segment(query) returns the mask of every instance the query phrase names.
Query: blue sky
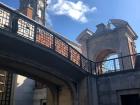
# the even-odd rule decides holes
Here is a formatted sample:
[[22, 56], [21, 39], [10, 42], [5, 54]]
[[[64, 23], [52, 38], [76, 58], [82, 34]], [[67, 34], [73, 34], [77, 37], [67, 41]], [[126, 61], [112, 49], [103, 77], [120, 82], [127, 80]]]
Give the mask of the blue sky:
[[[47, 12], [48, 13], [47, 20], [53, 29], [57, 32], [71, 40], [75, 41], [76, 38], [79, 34], [82, 31], [86, 28], [92, 29], [93, 33], [96, 29], [96, 25], [102, 22], [106, 24], [109, 19], [122, 19], [129, 22], [130, 26], [132, 27], [139, 37], [140, 37], [140, 5], [140, 0], [48, 0], [49, 6]], [[14, 8], [18, 8], [19, 4], [19, 0], [0, 0], [0, 2], [2, 2]], [[136, 42], [137, 47], [137, 51], [140, 52], [140, 38], [138, 38], [138, 40]]]

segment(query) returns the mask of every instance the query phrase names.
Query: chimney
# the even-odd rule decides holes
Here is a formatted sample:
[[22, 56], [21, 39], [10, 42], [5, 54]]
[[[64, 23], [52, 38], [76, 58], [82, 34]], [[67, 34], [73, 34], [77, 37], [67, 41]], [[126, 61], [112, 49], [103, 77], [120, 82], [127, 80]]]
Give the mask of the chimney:
[[33, 18], [33, 8], [29, 5], [28, 4], [27, 8], [25, 8], [22, 12], [22, 13], [31, 19]]

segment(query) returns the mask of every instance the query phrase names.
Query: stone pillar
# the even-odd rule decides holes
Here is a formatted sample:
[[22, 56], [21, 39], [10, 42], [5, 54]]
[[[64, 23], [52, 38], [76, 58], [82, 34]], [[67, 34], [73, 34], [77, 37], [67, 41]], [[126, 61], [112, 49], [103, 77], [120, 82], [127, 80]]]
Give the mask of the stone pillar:
[[79, 85], [79, 105], [98, 105], [98, 98], [97, 91], [98, 93], [97, 88], [96, 81], [96, 77], [90, 76], [87, 77], [81, 81], [81, 83]]
[[73, 101], [72, 95], [70, 90], [69, 87], [65, 86], [64, 86], [60, 88], [59, 93], [59, 104], [57, 105], [72, 105]]

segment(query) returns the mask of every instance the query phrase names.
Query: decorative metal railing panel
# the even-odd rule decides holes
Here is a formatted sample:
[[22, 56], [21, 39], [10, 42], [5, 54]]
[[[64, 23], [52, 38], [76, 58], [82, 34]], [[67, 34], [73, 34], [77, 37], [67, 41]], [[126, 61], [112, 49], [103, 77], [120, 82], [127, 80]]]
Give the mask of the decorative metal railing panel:
[[40, 28], [37, 28], [36, 38], [36, 42], [45, 46], [52, 49], [53, 47], [53, 35], [44, 30]]
[[95, 62], [91, 61], [86, 58], [74, 48], [61, 38], [57, 33], [53, 32], [45, 27], [39, 24], [23, 15], [7, 7], [2, 4], [0, 4], [0, 28], [14, 34], [12, 35], [17, 35], [17, 36], [31, 41], [45, 48], [47, 48], [53, 51], [62, 56], [66, 59], [70, 61], [82, 70], [84, 70], [92, 74], [99, 75], [106, 73], [115, 72], [130, 69], [134, 69], [135, 61], [135, 55], [130, 55], [109, 60], [99, 62]]
[[34, 29], [34, 25], [33, 25], [27, 21], [22, 19], [18, 19], [18, 29], [17, 33], [22, 36], [28, 39], [33, 40], [34, 40], [34, 32], [35, 34]]
[[89, 70], [89, 68], [90, 64], [89, 66], [90, 61], [84, 57], [81, 57], [81, 62], [82, 68], [88, 72]]
[[7, 29], [5, 28], [9, 27], [10, 21], [10, 13], [4, 9], [2, 8], [0, 8], [0, 28]]
[[68, 44], [67, 43], [63, 43], [65, 42], [60, 39], [56, 37], [55, 38], [55, 51], [67, 58], [68, 58]]
[[111, 59], [98, 62], [94, 63], [96, 64], [96, 69], [95, 67], [97, 75], [99, 75], [109, 73], [121, 71], [125, 70], [129, 70], [133, 69], [131, 70], [135, 69], [135, 61], [137, 56], [139, 55], [140, 56], [139, 52], [138, 54], [136, 54], [120, 57]]
[[80, 53], [76, 51], [76, 50], [71, 47], [70, 48], [70, 60], [76, 64], [80, 66]]

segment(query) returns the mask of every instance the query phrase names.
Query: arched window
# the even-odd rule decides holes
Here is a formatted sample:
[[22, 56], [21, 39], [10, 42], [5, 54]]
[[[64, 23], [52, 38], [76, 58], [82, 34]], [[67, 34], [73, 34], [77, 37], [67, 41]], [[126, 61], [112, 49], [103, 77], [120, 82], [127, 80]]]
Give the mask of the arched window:
[[120, 70], [120, 66], [118, 56], [118, 54], [114, 53], [110, 54], [109, 55], [105, 57], [104, 61], [102, 63], [102, 72], [105, 73], [111, 72], [118, 71]]

